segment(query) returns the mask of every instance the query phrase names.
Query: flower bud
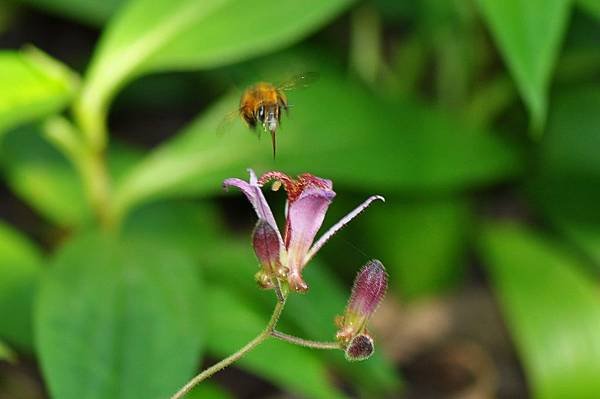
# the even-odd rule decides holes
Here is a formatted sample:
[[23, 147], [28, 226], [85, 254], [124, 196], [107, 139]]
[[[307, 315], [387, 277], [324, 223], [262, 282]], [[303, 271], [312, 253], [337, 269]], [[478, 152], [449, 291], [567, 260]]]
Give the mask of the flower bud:
[[348, 361], [360, 361], [368, 359], [372, 355], [374, 351], [374, 343], [372, 338], [367, 334], [359, 334], [352, 339], [346, 348], [345, 352], [345, 356]]
[[339, 328], [336, 338], [341, 342], [346, 345], [350, 344], [351, 340], [364, 332], [368, 320], [374, 312], [383, 298], [387, 288], [387, 274], [383, 265], [379, 260], [371, 260], [360, 270], [355, 279], [350, 298], [343, 316], [337, 318], [336, 323]]
[[252, 238], [254, 251], [261, 265], [261, 269], [255, 276], [259, 285], [264, 288], [272, 288], [273, 286], [271, 279], [285, 277], [285, 273], [286, 269], [281, 265], [280, 257], [282, 245], [276, 230], [266, 221], [261, 218], [257, 223], [254, 230]]

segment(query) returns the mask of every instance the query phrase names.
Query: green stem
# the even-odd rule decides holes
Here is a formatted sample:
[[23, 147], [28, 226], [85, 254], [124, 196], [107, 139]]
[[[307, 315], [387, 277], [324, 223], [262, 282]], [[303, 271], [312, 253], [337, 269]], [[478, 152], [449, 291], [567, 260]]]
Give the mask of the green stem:
[[275, 330], [271, 331], [271, 336], [280, 340], [295, 344], [297, 345], [315, 349], [331, 350], [334, 349], [341, 349], [339, 343], [335, 342], [328, 342], [307, 340], [299, 337], [294, 336]]
[[238, 360], [257, 346], [270, 337], [277, 323], [285, 305], [285, 298], [283, 302], [277, 302], [270, 320], [264, 330], [250, 342], [233, 354], [210, 367], [194, 377], [176, 393], [170, 399], [181, 399], [197, 385], [201, 382]]
[[54, 117], [47, 119], [44, 125], [45, 136], [71, 161], [79, 174], [89, 202], [101, 225], [106, 228], [114, 226], [114, 220], [110, 198], [110, 182], [103, 151], [95, 151], [83, 140], [79, 131], [66, 119], [62, 117]]

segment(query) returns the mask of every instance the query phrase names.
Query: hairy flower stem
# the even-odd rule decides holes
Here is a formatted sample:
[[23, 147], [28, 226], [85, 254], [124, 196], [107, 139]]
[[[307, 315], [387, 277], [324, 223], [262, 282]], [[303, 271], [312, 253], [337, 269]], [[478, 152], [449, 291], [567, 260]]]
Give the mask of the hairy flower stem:
[[334, 349], [342, 349], [338, 342], [327, 342], [307, 340], [302, 338], [290, 335], [273, 329], [271, 332], [271, 336], [280, 340], [298, 345], [315, 349], [331, 350]]
[[285, 305], [285, 297], [282, 302], [278, 301], [274, 309], [273, 313], [269, 322], [263, 331], [251, 341], [239, 350], [231, 355], [203, 371], [192, 379], [176, 393], [170, 399], [181, 399], [198, 384], [238, 360], [257, 346], [270, 337], [279, 319]]

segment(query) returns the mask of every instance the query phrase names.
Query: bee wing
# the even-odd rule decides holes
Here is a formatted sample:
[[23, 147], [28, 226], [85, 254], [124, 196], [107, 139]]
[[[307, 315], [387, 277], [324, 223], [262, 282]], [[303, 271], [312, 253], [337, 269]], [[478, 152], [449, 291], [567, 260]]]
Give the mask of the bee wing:
[[228, 131], [232, 123], [236, 118], [239, 114], [239, 110], [235, 110], [228, 112], [222, 119], [219, 123], [216, 131], [218, 136], [222, 136], [224, 135], [226, 131]]
[[319, 76], [318, 72], [306, 72], [304, 73], [300, 73], [285, 81], [278, 85], [277, 89], [285, 91], [293, 90], [303, 88], [309, 87], [313, 83], [318, 80]]

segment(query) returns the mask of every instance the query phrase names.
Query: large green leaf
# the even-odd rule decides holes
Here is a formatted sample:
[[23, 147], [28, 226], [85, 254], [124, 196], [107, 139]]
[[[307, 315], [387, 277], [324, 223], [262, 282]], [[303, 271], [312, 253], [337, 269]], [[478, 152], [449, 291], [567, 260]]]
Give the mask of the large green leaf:
[[42, 137], [39, 127], [29, 126], [8, 133], [0, 145], [2, 166], [5, 178], [12, 191], [43, 216], [52, 222], [62, 227], [69, 227], [83, 224], [89, 217], [91, 213], [86, 201], [85, 195], [78, 176], [71, 163], [54, 147]]
[[198, 386], [185, 397], [188, 399], [234, 399], [231, 395], [224, 390], [220, 388], [216, 385], [209, 382], [205, 381]]
[[86, 235], [71, 242], [59, 252], [42, 284], [36, 307], [36, 341], [44, 375], [53, 396], [61, 399], [78, 398], [166, 398], [175, 391], [195, 371], [200, 355], [205, 323], [199, 318], [205, 314], [202, 306], [207, 300], [206, 294], [200, 287], [200, 277], [190, 258], [184, 254], [154, 241], [139, 240], [128, 237], [118, 239], [96, 235]]
[[46, 115], [58, 112], [68, 104], [74, 94], [76, 86], [76, 78], [64, 65], [35, 49], [30, 49], [22, 52], [7, 50], [0, 50], [0, 87], [2, 87], [2, 95], [0, 99], [0, 134], [13, 127], [22, 123], [40, 118]]
[[108, 20], [111, 15], [115, 13], [119, 6], [126, 2], [123, 0], [87, 0], [83, 1], [79, 0], [16, 0], [19, 2], [47, 11], [73, 19], [77, 21], [96, 26], [101, 26]]
[[252, 165], [259, 172], [275, 168], [291, 173], [306, 171], [333, 179], [335, 184], [354, 188], [381, 191], [423, 190], [451, 190], [493, 182], [514, 175], [519, 167], [518, 157], [507, 144], [492, 135], [466, 128], [449, 117], [416, 103], [384, 101], [353, 82], [340, 77], [341, 71], [328, 67], [326, 61], [316, 61], [321, 72], [321, 80], [309, 89], [289, 95], [294, 106], [278, 135], [279, 149], [276, 161], [272, 159], [269, 140], [258, 141], [238, 119], [223, 136], [216, 133], [225, 115], [237, 105], [234, 95], [223, 99], [178, 136], [158, 148], [136, 167], [117, 189], [115, 196], [117, 213], [123, 214], [134, 205], [147, 199], [179, 195], [195, 195], [219, 192], [223, 178], [234, 176], [243, 177], [244, 169]]
[[593, 259], [596, 266], [600, 269], [600, 214], [597, 207], [600, 202], [600, 159], [596, 150], [600, 145], [600, 115], [597, 111], [600, 107], [600, 86], [593, 85], [571, 89], [557, 95], [550, 112], [547, 132], [539, 148], [537, 171], [535, 176], [529, 183], [529, 191], [535, 202], [553, 224]]
[[531, 114], [533, 132], [540, 133], [546, 117], [549, 84], [554, 67], [566, 29], [571, 2], [570, 0], [478, 0], [477, 2], [500, 51], [516, 83], [520, 93]]
[[[13, 192], [48, 220], [57, 225], [69, 228], [82, 226], [91, 220], [91, 212], [80, 177], [68, 159], [43, 137], [42, 129], [38, 126], [27, 126], [9, 132], [0, 145], [0, 158], [4, 176]], [[141, 157], [141, 153], [138, 149], [113, 141], [107, 152], [107, 166], [113, 181], [118, 182]]]
[[0, 221], [0, 315], [0, 338], [19, 346], [23, 349], [31, 350], [33, 346], [32, 309], [33, 298], [35, 294], [40, 273], [41, 256], [37, 247], [21, 234], [9, 225]]
[[[291, 392], [296, 393], [308, 398], [341, 398], [346, 397], [335, 389], [329, 380], [327, 370], [322, 363], [310, 350], [272, 339], [262, 344], [238, 361], [239, 365], [283, 387]], [[234, 292], [218, 287], [213, 284], [209, 290], [207, 306], [210, 323], [210, 334], [207, 344], [208, 350], [219, 357], [227, 356], [239, 349], [261, 332], [268, 322], [269, 314], [259, 315], [246, 305], [244, 300]]]
[[598, 19], [600, 19], [600, 2], [596, 0], [578, 0], [578, 5], [588, 13]]
[[366, 216], [368, 231], [365, 235], [380, 258], [390, 266], [390, 283], [403, 298], [413, 298], [425, 295], [436, 294], [455, 285], [463, 275], [465, 264], [465, 249], [470, 226], [470, 216], [467, 200], [459, 198], [445, 198], [433, 200], [420, 199], [415, 202], [399, 201], [389, 198], [385, 207], [378, 207], [370, 210]]
[[512, 225], [497, 224], [485, 229], [481, 244], [481, 250], [490, 271], [490, 277], [496, 289], [507, 323], [515, 341], [535, 398], [594, 398], [600, 391], [600, 334], [600, 299], [596, 281], [583, 273], [581, 262], [556, 242], [543, 238], [528, 230]]
[[267, 0], [249, 2], [241, 0], [134, 0], [121, 10], [109, 26], [93, 59], [77, 109], [82, 124], [92, 136], [92, 140], [102, 140], [102, 128], [107, 107], [114, 93], [128, 81], [142, 74], [159, 70], [205, 68], [228, 64], [285, 46], [304, 37], [318, 28], [351, 4], [353, 0], [307, 0], [300, 2], [289, 0], [278, 1], [276, 5]]

